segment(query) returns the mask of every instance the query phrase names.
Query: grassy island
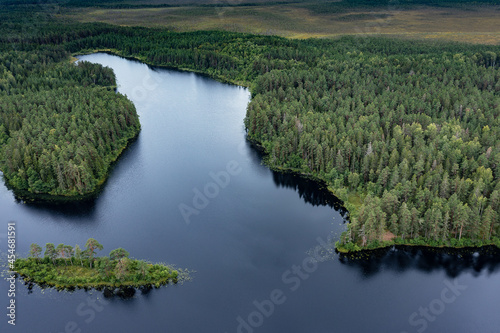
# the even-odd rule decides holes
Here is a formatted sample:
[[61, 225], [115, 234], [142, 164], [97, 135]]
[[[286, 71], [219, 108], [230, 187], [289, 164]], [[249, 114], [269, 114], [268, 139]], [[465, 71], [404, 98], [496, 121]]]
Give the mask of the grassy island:
[[109, 256], [95, 257], [96, 251], [104, 248], [96, 240], [91, 238], [87, 242], [83, 251], [78, 245], [74, 247], [68, 245], [60, 244], [56, 247], [51, 243], [46, 243], [44, 257], [41, 257], [42, 249], [38, 244], [32, 244], [30, 250], [30, 257], [15, 259], [14, 269], [24, 280], [42, 286], [54, 287], [58, 289], [93, 288], [97, 289], [106, 288], [122, 288], [131, 287], [135, 288], [150, 287], [158, 287], [171, 283], [177, 283], [179, 274], [177, 270], [162, 264], [152, 264], [142, 260], [130, 259], [127, 251], [121, 248], [116, 249], [110, 252]]

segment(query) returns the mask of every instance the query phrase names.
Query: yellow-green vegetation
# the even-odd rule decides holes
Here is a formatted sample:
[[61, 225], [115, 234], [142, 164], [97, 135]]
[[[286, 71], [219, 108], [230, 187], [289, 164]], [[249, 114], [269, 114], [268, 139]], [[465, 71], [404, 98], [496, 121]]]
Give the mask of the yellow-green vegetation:
[[[355, 0], [352, 6], [343, 5], [349, 1], [298, 1], [291, 3], [254, 3], [246, 6], [244, 1], [220, 2], [218, 6], [190, 6], [170, 2], [171, 6], [167, 7], [125, 8], [104, 8], [100, 7], [78, 8], [71, 7], [62, 10], [62, 15], [76, 19], [82, 22], [104, 22], [118, 25], [156, 27], [165, 27], [178, 31], [213, 30], [222, 30], [260, 34], [277, 35], [294, 38], [329, 37], [336, 37], [347, 34], [358, 35], [378, 35], [425, 39], [438, 39], [487, 44], [496, 44], [500, 42], [500, 5], [492, 1], [481, 1], [473, 3], [459, 1], [455, 4], [448, 1], [437, 2], [425, 1], [370, 1], [374, 4]], [[150, 5], [160, 5], [157, 1]]]
[[170, 282], [177, 283], [179, 274], [177, 270], [163, 264], [153, 264], [142, 260], [130, 259], [128, 252], [121, 248], [111, 251], [109, 256], [95, 257], [96, 250], [102, 249], [102, 245], [92, 238], [87, 241], [84, 251], [77, 244], [74, 248], [68, 245], [60, 244], [56, 247], [51, 243], [46, 244], [46, 249], [43, 258], [41, 258], [42, 248], [36, 244], [31, 245], [29, 258], [16, 258], [13, 269], [28, 282], [35, 283], [41, 286], [47, 286], [59, 289], [88, 288], [95, 288], [99, 289], [105, 287], [112, 288], [135, 287], [159, 287]]

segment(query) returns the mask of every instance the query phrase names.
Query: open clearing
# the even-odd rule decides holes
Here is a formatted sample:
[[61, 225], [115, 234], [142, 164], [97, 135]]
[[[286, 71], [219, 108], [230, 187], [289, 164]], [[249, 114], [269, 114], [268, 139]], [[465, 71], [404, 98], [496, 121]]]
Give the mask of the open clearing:
[[409, 7], [387, 6], [362, 7], [345, 10], [334, 10], [312, 7], [310, 3], [268, 4], [254, 4], [250, 6], [232, 5], [230, 1], [220, 2], [220, 6], [185, 6], [121, 9], [97, 8], [65, 8], [61, 15], [83, 22], [103, 22], [120, 25], [153, 27], [162, 26], [178, 31], [211, 30], [224, 30], [259, 34], [278, 35], [292, 38], [331, 37], [348, 34], [365, 35], [379, 35], [429, 39], [442, 39], [475, 43], [492, 44], [500, 44], [500, 5], [482, 5], [462, 7], [445, 7], [415, 6]]

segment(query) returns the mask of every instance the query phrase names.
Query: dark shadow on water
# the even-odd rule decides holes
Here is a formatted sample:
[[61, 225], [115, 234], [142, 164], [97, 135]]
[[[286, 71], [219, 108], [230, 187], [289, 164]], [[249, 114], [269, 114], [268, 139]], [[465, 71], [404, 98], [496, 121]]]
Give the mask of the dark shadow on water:
[[493, 246], [489, 246], [480, 248], [458, 249], [449, 249], [402, 246], [397, 248], [394, 247], [351, 255], [339, 255], [339, 262], [346, 266], [359, 271], [362, 276], [367, 279], [375, 276], [379, 273], [390, 271], [398, 273], [402, 273], [413, 270], [426, 273], [431, 273], [443, 270], [449, 278], [454, 278], [465, 273], [471, 273], [474, 277], [485, 271], [492, 273], [497, 271], [500, 263], [500, 249]]
[[[291, 172], [287, 172], [271, 171], [274, 183], [279, 188], [289, 188], [295, 190], [305, 202], [314, 206], [327, 206], [332, 208], [339, 212], [343, 218], [348, 218], [348, 212], [343, 205], [343, 202], [331, 193], [324, 182], [306, 178], [305, 176]], [[257, 144], [247, 141], [247, 145], [249, 149], [248, 155], [252, 158], [253, 162], [262, 166], [266, 171], [270, 170], [267, 166], [263, 165], [263, 161], [266, 155], [262, 148]]]
[[252, 162], [252, 165], [258, 170], [260, 174], [266, 174], [271, 171], [266, 165], [264, 165], [263, 161], [266, 154], [264, 152], [261, 146], [260, 146], [255, 143], [248, 140], [245, 140], [245, 146], [246, 150], [245, 152], [245, 156], [248, 156]]
[[100, 196], [105, 194], [109, 182], [116, 174], [122, 166], [126, 166], [128, 160], [135, 161], [138, 157], [140, 146], [140, 133], [137, 138], [133, 139], [115, 162], [111, 164], [108, 176], [97, 192], [91, 196], [81, 200], [67, 201], [50, 201], [46, 200], [32, 201], [26, 201], [18, 197], [15, 199], [18, 204], [23, 204], [25, 209], [34, 215], [41, 216], [49, 216], [56, 220], [61, 219], [65, 221], [76, 221], [80, 220], [95, 221], [94, 217], [97, 210], [97, 207]]
[[120, 299], [133, 299], [136, 293], [136, 289], [132, 287], [125, 287], [123, 288], [116, 288], [114, 289], [104, 288], [103, 292], [103, 296], [107, 299], [119, 298]]
[[32, 203], [26, 204], [24, 208], [34, 215], [52, 216], [56, 219], [64, 218], [68, 220], [79, 219], [91, 219], [95, 214], [97, 198], [93, 198], [84, 201], [80, 201], [61, 203], [52, 203], [48, 202]]
[[285, 172], [279, 172], [273, 171], [273, 181], [277, 187], [288, 188], [294, 189], [305, 202], [315, 206], [328, 206], [335, 209], [337, 211], [345, 218], [347, 214], [347, 210], [343, 207], [343, 202], [336, 197], [329, 191], [324, 183], [309, 179], [297, 174]]

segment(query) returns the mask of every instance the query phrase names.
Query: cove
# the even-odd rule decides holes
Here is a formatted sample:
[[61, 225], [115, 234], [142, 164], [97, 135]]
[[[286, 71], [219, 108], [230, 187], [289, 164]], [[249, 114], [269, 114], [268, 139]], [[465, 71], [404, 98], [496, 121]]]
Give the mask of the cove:
[[[84, 202], [60, 205], [20, 203], [4, 185], [0, 185], [0, 209], [4, 230], [0, 230], [0, 248], [5, 259], [7, 221], [16, 221], [17, 253], [26, 257], [31, 243], [80, 244], [92, 236], [105, 245], [103, 253], [122, 246], [138, 258], [173, 264], [193, 271], [191, 282], [143, 292], [138, 291], [132, 298], [106, 297], [100, 292], [41, 290], [36, 287], [30, 290], [17, 281], [16, 300], [16, 332], [170, 332], [298, 332], [495, 332], [500, 325], [499, 308], [500, 277], [497, 252], [435, 253], [420, 249], [399, 250], [387, 249], [370, 258], [339, 256], [327, 250], [328, 239], [335, 240], [345, 228], [343, 212], [335, 198], [317, 184], [294, 175], [276, 173], [263, 166], [261, 153], [246, 141], [243, 120], [251, 93], [245, 88], [221, 83], [196, 74], [156, 68], [107, 54], [93, 54], [79, 58], [111, 67], [116, 73], [119, 92], [127, 95], [134, 103], [140, 116], [142, 131], [115, 165], [103, 190], [97, 198]], [[186, 221], [178, 208], [183, 204], [198, 210]], [[207, 198], [198, 208], [193, 205], [197, 190]], [[8, 281], [1, 279], [2, 300], [7, 300]], [[0, 323], [0, 332], [13, 331], [4, 317]], [[213, 175], [230, 174], [229, 181], [220, 177], [218, 186]], [[228, 167], [236, 162], [239, 171], [229, 174]], [[313, 262], [315, 249], [320, 260]], [[458, 286], [455, 294], [449, 286]]]

